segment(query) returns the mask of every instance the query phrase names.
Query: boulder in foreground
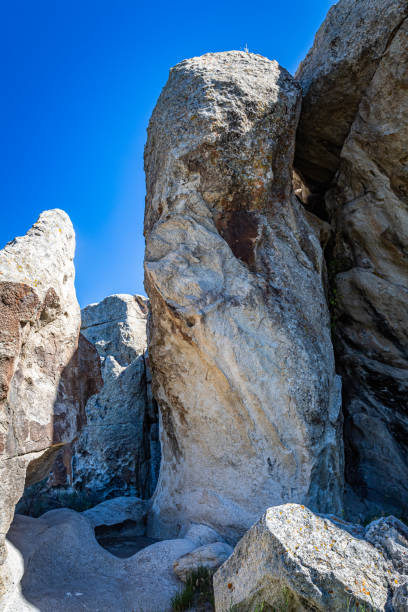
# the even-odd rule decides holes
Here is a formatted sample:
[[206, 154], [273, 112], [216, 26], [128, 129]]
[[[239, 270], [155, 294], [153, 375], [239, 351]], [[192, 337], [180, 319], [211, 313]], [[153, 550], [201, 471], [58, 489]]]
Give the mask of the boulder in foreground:
[[[404, 585], [408, 580], [408, 528], [394, 517], [374, 522], [366, 529], [334, 518], [316, 515], [302, 505], [289, 504], [268, 509], [264, 515], [247, 533], [237, 545], [233, 554], [216, 573], [214, 577], [216, 612], [228, 612], [233, 605], [235, 611], [248, 612], [265, 605], [264, 609], [284, 609], [290, 612], [304, 612], [311, 610], [318, 612], [342, 612], [359, 608], [377, 611], [406, 610], [402, 605], [408, 606], [408, 600], [404, 600]], [[393, 607], [393, 597], [400, 607]]]

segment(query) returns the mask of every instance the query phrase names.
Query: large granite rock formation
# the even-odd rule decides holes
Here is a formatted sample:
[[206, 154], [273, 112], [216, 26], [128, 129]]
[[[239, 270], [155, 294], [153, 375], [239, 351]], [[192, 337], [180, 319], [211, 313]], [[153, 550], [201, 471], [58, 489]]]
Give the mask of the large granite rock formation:
[[18, 511], [33, 515], [62, 504], [77, 507], [118, 495], [134, 495], [147, 499], [154, 493], [160, 465], [160, 448], [157, 405], [151, 393], [151, 381], [146, 350], [146, 323], [148, 311], [148, 300], [142, 296], [121, 294], [109, 296], [99, 303], [89, 305], [81, 311], [82, 318], [81, 337], [98, 355], [99, 368], [93, 372], [87, 370], [88, 384], [93, 386], [93, 393], [85, 407], [83, 427], [77, 439], [71, 444], [63, 448], [52, 468], [49, 478], [39, 489], [30, 486], [18, 507]]
[[[86, 392], [79, 371], [82, 365], [77, 351], [80, 322], [80, 313], [74, 287], [74, 264], [75, 237], [71, 222], [63, 211], [54, 210], [43, 213], [26, 235], [15, 239], [0, 251], [0, 598], [7, 588], [7, 577], [3, 571], [5, 558], [4, 539], [14, 514], [14, 507], [23, 492], [25, 482], [33, 483], [45, 476], [58, 450], [73, 439], [82, 423]], [[84, 359], [92, 360], [92, 350]]]
[[229, 612], [232, 608], [238, 612], [260, 609], [284, 610], [288, 612], [305, 612], [311, 610], [318, 612], [343, 612], [347, 610], [363, 610], [403, 612], [408, 609], [408, 600], [405, 589], [408, 582], [408, 528], [394, 517], [373, 522], [366, 529], [334, 518], [315, 515], [303, 506], [289, 504], [268, 509], [264, 515], [245, 535], [235, 549], [233, 554], [218, 571], [214, 577], [216, 612]]
[[175, 535], [181, 525], [193, 521], [210, 524], [232, 541], [242, 534], [268, 506], [289, 500], [308, 503], [317, 510], [340, 511], [342, 504], [342, 443], [340, 433], [340, 390], [334, 367], [328, 312], [322, 282], [324, 262], [318, 236], [318, 221], [311, 223], [291, 191], [291, 175], [294, 141], [300, 107], [300, 87], [278, 63], [242, 51], [206, 55], [183, 62], [171, 70], [169, 80], [159, 99], [149, 125], [145, 161], [147, 175], [145, 285], [151, 301], [150, 348], [154, 389], [161, 411], [163, 463], [151, 513], [150, 533], [156, 536]]
[[149, 498], [153, 493], [156, 485], [160, 463], [160, 448], [157, 406], [152, 396], [146, 349], [146, 322], [148, 311], [148, 301], [141, 296], [123, 295], [114, 295], [106, 298], [98, 304], [93, 304], [83, 309], [81, 332], [96, 348], [101, 359], [103, 384], [101, 391], [89, 399], [86, 408], [87, 423], [73, 449], [72, 472], [72, 487], [76, 490], [95, 492], [102, 499], [110, 495], [129, 494]]
[[[408, 416], [407, 403], [408, 381], [408, 174], [407, 167], [408, 117], [408, 5], [406, 0], [342, 1], [332, 8], [316, 39], [315, 44], [297, 73], [306, 93], [298, 137], [297, 160], [300, 168], [312, 179], [325, 180], [338, 170], [326, 198], [326, 208], [336, 235], [328, 254], [336, 345], [337, 366], [344, 383], [346, 478], [353, 490], [349, 505], [353, 513], [376, 514], [382, 509], [407, 516], [408, 498]], [[307, 159], [314, 167], [302, 165]]]
[[311, 183], [318, 187], [329, 184], [339, 165], [341, 149], [357, 114], [362, 97], [377, 69], [379, 63], [391, 44], [403, 21], [408, 15], [407, 0], [340, 0], [330, 10], [324, 22], [316, 35], [313, 47], [300, 65], [296, 75], [302, 86], [304, 95], [297, 139], [296, 154], [296, 166]]

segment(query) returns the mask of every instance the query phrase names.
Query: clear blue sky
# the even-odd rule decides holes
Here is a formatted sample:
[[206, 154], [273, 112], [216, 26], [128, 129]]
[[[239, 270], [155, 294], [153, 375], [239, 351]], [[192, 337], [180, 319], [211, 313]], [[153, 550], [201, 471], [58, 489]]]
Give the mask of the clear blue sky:
[[186, 58], [209, 52], [248, 48], [252, 51], [277, 60], [292, 73], [312, 43], [316, 31], [333, 1], [327, 0], [245, 0], [178, 2], [119, 0], [12, 0], [1, 2], [0, 36], [2, 97], [0, 102], [2, 150], [0, 169], [1, 214], [0, 247], [17, 235], [23, 235], [44, 209], [63, 208], [71, 217], [77, 233], [77, 292], [81, 307], [117, 292], [143, 293], [143, 261], [144, 241], [142, 232], [144, 199], [143, 151], [148, 120], [171, 66]]

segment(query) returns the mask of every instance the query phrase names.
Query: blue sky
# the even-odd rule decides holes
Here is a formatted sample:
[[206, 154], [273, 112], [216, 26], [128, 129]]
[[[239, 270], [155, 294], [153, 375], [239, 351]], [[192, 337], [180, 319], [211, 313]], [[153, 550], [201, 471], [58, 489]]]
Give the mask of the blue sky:
[[273, 0], [252, 2], [240, 0], [193, 2], [140, 2], [128, 0], [14, 0], [1, 2], [0, 37], [2, 95], [0, 100], [2, 151], [0, 170], [1, 221], [0, 228], [0, 248], [15, 236], [24, 234], [44, 209], [63, 208], [71, 217], [77, 233], [76, 280], [78, 298], [82, 307], [113, 293], [143, 293], [143, 219], [144, 197], [143, 151], [148, 120], [171, 66], [186, 58], [211, 52], [245, 48], [276, 60], [293, 73], [313, 41], [314, 36], [333, 0]]

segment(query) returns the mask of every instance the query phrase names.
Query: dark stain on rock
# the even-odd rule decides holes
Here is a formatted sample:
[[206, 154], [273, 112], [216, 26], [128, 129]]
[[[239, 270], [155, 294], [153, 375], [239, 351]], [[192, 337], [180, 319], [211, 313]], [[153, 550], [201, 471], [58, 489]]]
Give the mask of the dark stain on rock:
[[67, 486], [67, 483], [72, 483], [72, 457], [73, 455], [72, 444], [67, 444], [60, 449], [51, 468], [51, 475], [48, 483], [49, 487]]
[[172, 411], [171, 407], [165, 402], [161, 400], [160, 406], [162, 421], [162, 425], [168, 439], [169, 445], [176, 460], [179, 461], [182, 455], [182, 454], [177, 438], [176, 433], [176, 429], [173, 418]]
[[57, 456], [61, 449], [61, 444], [57, 444], [47, 448], [38, 459], [31, 461], [27, 467], [26, 475], [25, 486], [30, 486], [42, 480], [48, 475]]
[[102, 389], [103, 383], [99, 356], [94, 346], [80, 332], [78, 342], [78, 347], [67, 366], [62, 371], [56, 400], [59, 405], [58, 413], [54, 417], [54, 443], [64, 442], [65, 440], [67, 421], [66, 414], [62, 408], [65, 404], [70, 412], [75, 407], [76, 417], [76, 426], [78, 433], [86, 423], [86, 414], [85, 409], [88, 399]]
[[140, 297], [142, 296], [135, 295], [134, 298], [139, 308], [144, 315], [147, 315], [149, 310], [148, 301], [142, 298]]
[[215, 223], [218, 231], [230, 247], [235, 256], [250, 267], [255, 265], [256, 246], [259, 238], [259, 218], [258, 214], [251, 211], [241, 210], [230, 211], [216, 216]]

